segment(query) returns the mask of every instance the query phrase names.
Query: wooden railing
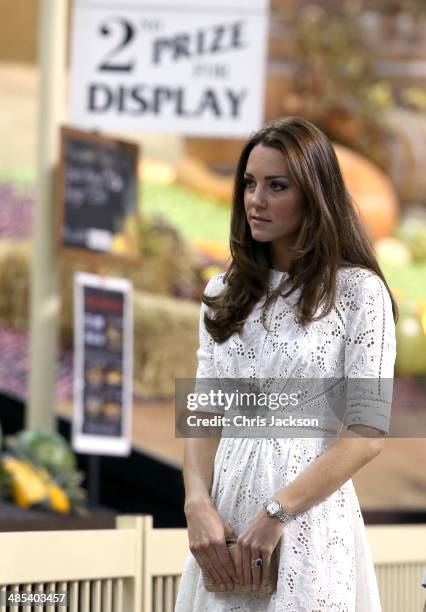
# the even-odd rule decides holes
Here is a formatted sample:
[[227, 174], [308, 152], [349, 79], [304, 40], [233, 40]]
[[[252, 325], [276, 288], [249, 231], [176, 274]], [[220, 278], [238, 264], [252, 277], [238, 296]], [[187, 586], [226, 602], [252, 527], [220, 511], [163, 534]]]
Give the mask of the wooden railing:
[[[0, 533], [0, 591], [43, 592], [67, 592], [68, 606], [22, 607], [22, 612], [44, 611], [53, 612], [173, 612], [181, 572], [188, 550], [186, 529], [154, 529], [152, 516], [122, 516], [117, 519], [117, 529], [95, 530]], [[426, 525], [402, 526], [367, 526], [367, 533], [374, 559], [384, 612], [422, 612], [426, 594], [420, 585], [426, 568]], [[7, 608], [0, 604], [0, 612], [6, 612]]]
[[383, 612], [422, 612], [426, 597], [426, 592], [421, 586], [423, 576], [426, 569], [426, 525], [388, 525], [384, 526], [370, 526], [366, 528], [368, 538], [373, 555], [380, 593]]
[[[27, 593], [66, 592], [68, 596], [68, 606], [23, 606], [23, 612], [43, 611], [52, 612], [141, 612], [142, 586], [141, 582], [144, 522], [144, 517], [119, 517], [117, 521], [117, 529], [105, 530], [12, 532], [0, 533], [0, 591], [19, 591]], [[10, 608], [0, 604], [0, 612], [8, 610], [18, 610], [17, 606]]]

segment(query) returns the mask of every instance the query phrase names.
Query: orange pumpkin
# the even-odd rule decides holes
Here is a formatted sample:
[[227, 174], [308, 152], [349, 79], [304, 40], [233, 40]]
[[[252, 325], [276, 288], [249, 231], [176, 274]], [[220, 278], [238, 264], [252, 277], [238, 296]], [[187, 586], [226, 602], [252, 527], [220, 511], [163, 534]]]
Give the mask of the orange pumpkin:
[[389, 179], [374, 163], [345, 147], [338, 145], [334, 145], [346, 184], [372, 241], [375, 241], [391, 234], [396, 224], [399, 213], [398, 199], [395, 191]]

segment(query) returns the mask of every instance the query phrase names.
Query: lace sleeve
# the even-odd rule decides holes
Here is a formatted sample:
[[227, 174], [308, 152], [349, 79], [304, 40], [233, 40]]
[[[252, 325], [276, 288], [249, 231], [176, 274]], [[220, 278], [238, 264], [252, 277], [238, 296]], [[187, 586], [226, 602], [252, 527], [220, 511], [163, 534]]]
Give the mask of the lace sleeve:
[[389, 426], [392, 400], [394, 368], [396, 353], [395, 327], [390, 297], [384, 284], [378, 276], [372, 273], [363, 271], [356, 274], [356, 280], [347, 291], [349, 310], [347, 322], [345, 354], [346, 406], [345, 425], [361, 424], [371, 426], [385, 432], [389, 432]]
[[215, 378], [216, 373], [214, 361], [214, 340], [208, 332], [204, 323], [204, 316], [208, 309], [204, 303], [201, 303], [199, 326], [199, 347], [197, 351], [197, 368], [196, 377], [197, 379], [210, 378]]
[[[215, 364], [214, 351], [215, 341], [205, 327], [204, 318], [205, 313], [211, 314], [210, 310], [202, 301], [200, 310], [199, 331], [199, 347], [197, 351], [197, 367], [195, 385], [195, 394], [208, 394], [213, 390], [217, 390], [218, 386], [218, 378]], [[205, 294], [209, 296], [218, 294], [223, 287], [221, 280], [223, 275], [217, 275], [210, 280], [205, 289]], [[199, 399], [198, 404], [197, 411], [218, 414], [223, 414], [223, 409], [219, 406], [208, 403]]]

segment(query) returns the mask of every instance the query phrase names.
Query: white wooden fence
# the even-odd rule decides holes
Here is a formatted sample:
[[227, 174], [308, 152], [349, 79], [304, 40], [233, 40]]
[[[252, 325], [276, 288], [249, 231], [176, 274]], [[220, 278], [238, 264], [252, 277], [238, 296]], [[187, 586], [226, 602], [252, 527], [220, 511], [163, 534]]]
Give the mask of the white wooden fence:
[[[186, 529], [153, 529], [152, 516], [122, 516], [117, 519], [117, 528], [110, 530], [94, 530], [0, 533], [0, 591], [41, 592], [45, 591], [68, 592], [68, 606], [22, 606], [19, 612], [122, 612], [173, 612], [181, 571], [188, 549]], [[426, 525], [402, 526], [367, 526], [367, 534], [372, 550], [381, 593], [383, 612], [422, 612], [426, 596], [426, 591], [421, 586], [422, 575], [426, 569]], [[17, 607], [0, 606], [0, 612], [18, 611]]]
[[380, 592], [383, 612], [422, 612], [426, 599], [426, 590], [420, 586], [426, 569], [426, 525], [384, 525], [382, 526], [370, 526], [366, 528], [368, 538], [373, 555]]
[[[23, 612], [41, 611], [46, 612], [141, 612], [142, 585], [141, 579], [144, 521], [144, 517], [120, 517], [117, 522], [117, 529], [102, 530], [10, 532], [0, 534], [0, 580], [1, 590], [14, 590], [38, 592], [48, 591], [67, 592], [69, 607], [39, 606], [34, 607], [24, 606]], [[9, 612], [9, 607], [0, 605], [0, 612]], [[17, 606], [10, 609], [17, 612]]]

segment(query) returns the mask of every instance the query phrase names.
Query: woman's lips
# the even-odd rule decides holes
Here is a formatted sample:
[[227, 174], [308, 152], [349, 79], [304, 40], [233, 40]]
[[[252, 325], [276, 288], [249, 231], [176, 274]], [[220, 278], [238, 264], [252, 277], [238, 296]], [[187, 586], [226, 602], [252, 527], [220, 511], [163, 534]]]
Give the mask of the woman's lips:
[[255, 216], [252, 216], [251, 219], [253, 221], [262, 223], [266, 223], [271, 222], [270, 220]]

